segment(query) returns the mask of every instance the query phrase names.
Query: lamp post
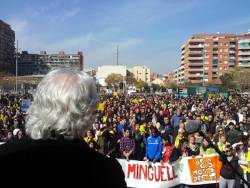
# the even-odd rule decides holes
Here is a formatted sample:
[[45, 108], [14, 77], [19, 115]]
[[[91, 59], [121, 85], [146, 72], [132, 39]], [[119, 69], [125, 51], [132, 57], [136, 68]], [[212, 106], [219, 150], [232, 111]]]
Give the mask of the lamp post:
[[206, 85], [205, 84], [205, 56], [204, 47], [202, 51], [203, 57], [203, 73], [202, 86]]
[[17, 39], [16, 50], [16, 78], [15, 91], [17, 94], [17, 88], [18, 90], [17, 86], [18, 87], [17, 83], [18, 71], [18, 41]]

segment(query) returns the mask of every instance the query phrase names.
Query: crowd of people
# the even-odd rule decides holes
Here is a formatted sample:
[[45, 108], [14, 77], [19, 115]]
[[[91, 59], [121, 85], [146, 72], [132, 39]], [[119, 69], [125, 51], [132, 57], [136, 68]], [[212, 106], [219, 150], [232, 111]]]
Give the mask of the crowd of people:
[[8, 93], [4, 94], [1, 94], [0, 97], [0, 144], [9, 143], [13, 142], [13, 141], [21, 139], [25, 137], [25, 115], [26, 114], [21, 111], [21, 103], [23, 99], [32, 99], [32, 95], [30, 94], [17, 94]]
[[[92, 129], [88, 131], [84, 139], [92, 149], [96, 150], [109, 157], [113, 157], [122, 158], [128, 160], [143, 160], [151, 162], [171, 162], [183, 157], [191, 156], [216, 154], [215, 150], [212, 146], [210, 141], [219, 148], [222, 153], [243, 176], [250, 181], [250, 165], [250, 98], [235, 95], [231, 95], [229, 98], [213, 97], [208, 99], [198, 96], [194, 96], [191, 98], [177, 98], [173, 95], [136, 95], [128, 97], [113, 95], [105, 95], [100, 97], [100, 100], [95, 122]], [[241, 182], [238, 178], [222, 157], [221, 180], [222, 187], [231, 186], [230, 182], [240, 187]], [[188, 133], [185, 129], [189, 120], [196, 120], [200, 122], [200, 130], [209, 138], [203, 138], [199, 131], [192, 133]]]
[[[250, 97], [244, 97], [235, 95], [231, 95], [227, 98], [217, 97], [215, 96], [207, 99], [202, 96], [194, 96], [191, 98], [178, 98], [171, 94], [160, 95], [152, 94], [142, 94], [127, 96], [117, 94], [111, 95], [103, 95], [99, 96], [99, 102], [95, 122], [90, 130], [83, 136], [82, 140], [86, 142], [90, 148], [109, 157], [116, 158], [122, 158], [128, 160], [140, 160], [165, 163], [172, 162], [180, 158], [190, 156], [202, 156], [216, 153], [215, 149], [211, 146], [210, 140], [214, 143], [228, 160], [238, 171], [243, 176], [250, 181]], [[0, 139], [1, 143], [12, 142], [16, 140], [21, 139], [25, 136], [25, 113], [21, 112], [20, 104], [23, 98], [28, 98], [32, 99], [32, 95], [16, 95], [6, 94], [1, 96], [0, 103]], [[235, 185], [239, 187], [242, 182], [238, 179], [234, 172], [222, 158], [222, 167], [220, 172], [221, 178], [220, 186], [225, 187]], [[204, 138], [198, 131], [193, 133], [189, 133], [185, 130], [189, 120], [196, 120], [200, 122], [200, 130], [209, 138]]]

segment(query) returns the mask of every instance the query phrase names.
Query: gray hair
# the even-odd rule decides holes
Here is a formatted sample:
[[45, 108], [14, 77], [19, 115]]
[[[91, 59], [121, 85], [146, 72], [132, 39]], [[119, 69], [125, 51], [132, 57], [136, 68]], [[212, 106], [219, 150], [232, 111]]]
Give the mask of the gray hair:
[[50, 72], [45, 76], [39, 84], [36, 92], [34, 96], [34, 100], [28, 111], [25, 128], [26, 128], [26, 133], [33, 139], [56, 139], [55, 135], [62, 136], [66, 139], [70, 140], [77, 139], [83, 136], [83, 133], [92, 126], [95, 115], [95, 111], [97, 107], [97, 95], [95, 83], [93, 79], [83, 72], [70, 70], [57, 69]]

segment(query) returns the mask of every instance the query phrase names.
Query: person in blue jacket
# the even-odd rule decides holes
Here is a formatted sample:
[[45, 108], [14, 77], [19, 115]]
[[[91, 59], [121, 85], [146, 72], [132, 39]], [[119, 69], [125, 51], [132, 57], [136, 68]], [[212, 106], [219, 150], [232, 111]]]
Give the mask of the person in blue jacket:
[[147, 138], [146, 145], [146, 155], [144, 159], [144, 160], [154, 162], [159, 162], [161, 159], [162, 148], [163, 144], [162, 143], [162, 138], [156, 133], [158, 132], [156, 127], [152, 127], [150, 130], [151, 132], [150, 136]]

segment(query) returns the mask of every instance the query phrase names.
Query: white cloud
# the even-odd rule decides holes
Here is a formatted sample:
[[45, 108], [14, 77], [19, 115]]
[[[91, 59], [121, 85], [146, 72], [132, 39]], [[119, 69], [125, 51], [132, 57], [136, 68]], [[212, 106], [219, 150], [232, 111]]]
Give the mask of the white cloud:
[[25, 20], [17, 21], [19, 20], [11, 20], [10, 23], [11, 26], [14, 31], [18, 34], [22, 34], [24, 32], [28, 25], [28, 22]]
[[116, 62], [116, 51], [117, 45], [119, 45], [119, 49], [121, 60], [120, 58], [119, 62], [125, 64], [129, 62], [126, 62], [126, 58], [127, 59], [125, 54], [127, 54], [135, 48], [143, 43], [144, 42], [140, 39], [136, 38], [127, 38], [122, 40], [114, 42], [114, 41], [108, 43], [102, 46], [100, 46], [96, 48], [90, 48], [86, 50], [85, 57], [85, 64], [89, 65], [90, 66], [94, 66], [96, 67], [100, 65], [109, 64], [115, 64]]
[[96, 42], [97, 38], [98, 37], [91, 33], [88, 34], [79, 36], [71, 38], [70, 38], [60, 41], [51, 42], [45, 45], [44, 48], [45, 49], [51, 52], [56, 51], [62, 50], [69, 51], [75, 51], [79, 49], [83, 49], [88, 47], [90, 45]]
[[64, 21], [68, 19], [77, 15], [80, 11], [80, 9], [79, 8], [75, 8], [64, 12], [64, 14], [61, 18], [62, 21]]

